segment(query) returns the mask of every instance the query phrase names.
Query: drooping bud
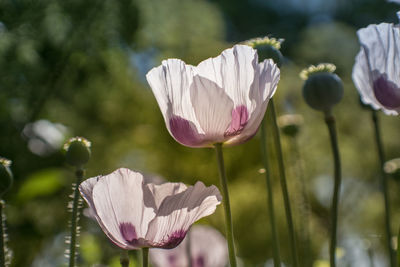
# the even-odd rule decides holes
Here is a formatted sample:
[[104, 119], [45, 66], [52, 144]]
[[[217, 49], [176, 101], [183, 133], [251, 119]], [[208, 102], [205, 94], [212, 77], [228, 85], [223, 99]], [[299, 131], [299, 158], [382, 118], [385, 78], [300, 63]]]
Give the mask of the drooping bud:
[[294, 137], [299, 133], [301, 125], [302, 125], [304, 120], [302, 116], [297, 114], [288, 114], [278, 117], [278, 125], [281, 129], [283, 133], [284, 134], [290, 137]]
[[400, 180], [400, 158], [397, 158], [390, 160], [385, 163], [384, 165], [384, 169], [385, 173], [386, 173], [392, 176], [394, 179], [399, 180]]
[[2, 198], [5, 193], [10, 189], [13, 183], [13, 176], [12, 172], [10, 168], [12, 162], [9, 160], [5, 158], [0, 157], [0, 198]]
[[320, 64], [316, 66], [311, 66], [304, 70], [300, 73], [300, 77], [305, 81], [303, 88], [303, 96], [306, 102], [311, 108], [328, 113], [330, 112], [333, 106], [340, 102], [343, 96], [343, 85], [341, 79], [334, 72], [336, 68], [333, 64]]
[[73, 166], [80, 167], [85, 164], [89, 161], [91, 154], [91, 149], [90, 151], [91, 142], [86, 139], [82, 137], [74, 137], [70, 139], [64, 145], [64, 149], [66, 152], [66, 162], [71, 165]]
[[283, 41], [283, 39], [278, 39], [266, 37], [262, 37], [264, 38], [256, 38], [243, 42], [244, 44], [249, 46], [257, 50], [258, 56], [260, 62], [264, 61], [266, 59], [272, 59], [276, 65], [280, 68], [282, 64], [283, 60], [283, 56], [281, 52], [280, 51], [281, 44]]

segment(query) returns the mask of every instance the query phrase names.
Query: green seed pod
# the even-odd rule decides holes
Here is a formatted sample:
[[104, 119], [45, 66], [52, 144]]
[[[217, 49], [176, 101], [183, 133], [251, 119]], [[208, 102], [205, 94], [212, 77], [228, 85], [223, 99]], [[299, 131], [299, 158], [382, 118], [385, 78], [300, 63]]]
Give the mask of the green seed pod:
[[317, 66], [310, 66], [307, 70], [303, 70], [300, 76], [306, 80], [303, 87], [303, 96], [306, 102], [311, 108], [328, 113], [329, 113], [333, 106], [340, 102], [343, 96], [343, 85], [341, 80], [338, 75], [333, 73], [336, 67], [331, 64], [321, 64]]
[[284, 135], [291, 137], [295, 137], [299, 133], [301, 125], [303, 124], [303, 118], [301, 115], [293, 114], [287, 114], [279, 117], [278, 118], [278, 125], [281, 129]]
[[13, 175], [11, 169], [10, 170], [11, 161], [7, 159], [0, 157], [0, 198], [2, 198], [5, 193], [10, 189], [13, 183]]
[[91, 155], [91, 151], [90, 149], [91, 143], [86, 139], [82, 137], [74, 137], [69, 140], [64, 146], [64, 150], [66, 151], [66, 162], [71, 165], [73, 166], [80, 167], [85, 164], [89, 161]]
[[271, 38], [265, 37], [263, 38], [257, 38], [246, 41], [243, 43], [245, 44], [252, 47], [257, 50], [259, 61], [260, 62], [264, 61], [266, 59], [272, 59], [276, 65], [280, 68], [282, 65], [283, 60], [283, 56], [281, 52], [280, 51], [280, 47], [283, 40], [282, 39], [278, 40], [274, 38]]

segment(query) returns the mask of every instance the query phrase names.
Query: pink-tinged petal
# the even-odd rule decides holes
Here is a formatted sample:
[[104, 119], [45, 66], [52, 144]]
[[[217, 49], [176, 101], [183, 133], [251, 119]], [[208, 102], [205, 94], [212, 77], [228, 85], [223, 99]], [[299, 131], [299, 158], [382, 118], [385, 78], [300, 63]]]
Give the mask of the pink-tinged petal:
[[240, 134], [246, 125], [248, 121], [249, 116], [249, 112], [245, 106], [241, 105], [232, 110], [232, 120], [230, 124], [228, 129], [225, 131], [224, 136], [234, 136]]
[[361, 29], [357, 32], [361, 46], [361, 50], [356, 58], [356, 63], [353, 69], [353, 80], [359, 92], [364, 103], [372, 105], [372, 107], [381, 109], [387, 114], [391, 114], [398, 115], [400, 109], [397, 105], [397, 101], [387, 99], [390, 95], [396, 98], [400, 93], [400, 41], [400, 29], [392, 24], [382, 23], [378, 25], [369, 25], [368, 27]]
[[204, 142], [204, 134], [200, 134], [198, 133], [195, 125], [190, 121], [178, 116], [172, 116], [169, 120], [169, 127], [171, 135], [173, 136], [175, 140], [183, 145], [190, 147], [201, 147]]
[[258, 62], [258, 58], [256, 50], [246, 45], [236, 45], [232, 48], [224, 50], [218, 57], [208, 59], [200, 63], [195, 69], [198, 75], [207, 79], [217, 84], [218, 87], [222, 88], [233, 101], [235, 107], [243, 105], [247, 107], [251, 107], [251, 101], [249, 97], [249, 92], [252, 85], [255, 81], [254, 80]]
[[96, 177], [90, 178], [82, 182], [79, 187], [80, 192], [82, 196], [88, 204], [91, 213], [97, 221], [104, 232], [111, 241], [118, 246], [122, 248], [127, 248], [126, 244], [124, 242], [120, 242], [119, 240], [115, 238], [103, 223], [99, 216], [98, 216], [96, 208], [93, 201], [93, 189], [96, 184], [97, 184], [98, 180], [101, 176]]
[[[97, 214], [102, 224], [111, 235], [120, 243], [124, 244], [123, 248], [133, 249], [145, 245], [143, 238], [147, 231], [149, 222], [153, 219], [155, 215], [153, 207], [147, 207], [144, 205], [143, 186], [143, 178], [141, 174], [123, 168], [115, 171], [109, 175], [99, 178], [97, 183], [93, 189], [93, 203], [96, 208]], [[135, 238], [133, 238], [133, 231], [135, 234]]]
[[256, 134], [261, 122], [264, 117], [267, 107], [269, 101], [273, 96], [277, 88], [280, 77], [280, 71], [276, 64], [271, 59], [267, 59], [258, 65], [257, 73], [256, 77], [258, 77], [258, 85], [254, 85], [251, 91], [250, 97], [252, 100], [253, 106], [253, 112], [251, 113], [247, 123], [244, 127], [239, 135], [237, 135], [225, 142], [226, 145], [229, 146], [240, 144], [245, 142], [252, 138]]
[[377, 74], [378, 78], [375, 79], [373, 85], [373, 89], [376, 99], [385, 107], [389, 109], [396, 109], [400, 108], [400, 89], [398, 85], [394, 83], [389, 80], [388, 79], [386, 74]]
[[380, 109], [381, 105], [377, 101], [374, 95], [373, 89], [373, 79], [372, 74], [368, 65], [368, 60], [365, 52], [362, 47], [355, 59], [355, 63], [353, 67], [352, 76], [353, 81], [360, 95], [361, 99], [363, 103], [369, 105], [376, 110]]
[[[191, 266], [196, 267], [225, 267], [228, 261], [228, 250], [225, 238], [216, 230], [210, 227], [199, 225], [194, 225], [190, 230], [185, 238], [180, 245], [173, 249], [168, 250], [164, 249], [154, 249], [150, 250], [150, 258], [153, 265], [157, 267], [185, 267], [189, 265], [189, 256], [191, 261]], [[188, 253], [188, 243], [190, 239], [190, 256]]]
[[[187, 65], [182, 61], [178, 59], [163, 60], [161, 65], [151, 70], [147, 73], [146, 78], [154, 94], [162, 112], [167, 128], [177, 141], [185, 145], [187, 143], [196, 142], [198, 135], [199, 137], [203, 133], [196, 119], [190, 99], [190, 93], [189, 89], [192, 83], [194, 73], [193, 66]], [[182, 137], [184, 133], [189, 133], [190, 137]], [[188, 122], [183, 125], [182, 126], [183, 122]]]
[[191, 95], [191, 99], [197, 120], [198, 120], [201, 127], [205, 133], [204, 138], [205, 142], [211, 145], [219, 142], [223, 142], [225, 137], [225, 132], [232, 120], [233, 107], [233, 102], [224, 91], [224, 90], [215, 83], [205, 78], [196, 75], [193, 79], [193, 82], [190, 88]]
[[158, 210], [155, 218], [151, 222], [146, 237], [147, 240], [151, 240], [153, 242], [152, 246], [154, 247], [171, 248], [177, 246], [183, 239], [190, 226], [196, 221], [201, 218], [212, 214], [220, 203], [222, 198], [218, 190], [215, 186], [205, 187], [204, 183], [198, 182], [193, 186], [190, 186], [184, 191], [180, 193], [166, 197], [162, 202]]

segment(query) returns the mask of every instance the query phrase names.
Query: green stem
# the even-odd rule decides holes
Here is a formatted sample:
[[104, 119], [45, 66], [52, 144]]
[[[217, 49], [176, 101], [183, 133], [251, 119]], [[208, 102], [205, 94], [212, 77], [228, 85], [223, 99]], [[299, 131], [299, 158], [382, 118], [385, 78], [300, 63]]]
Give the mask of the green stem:
[[218, 142], [215, 146], [217, 160], [219, 171], [221, 187], [222, 187], [223, 204], [225, 213], [226, 235], [228, 243], [229, 256], [230, 260], [230, 267], [237, 267], [235, 252], [234, 240], [233, 233], [233, 227], [231, 213], [229, 197], [228, 187], [225, 169], [224, 164], [222, 149], [222, 144]]
[[390, 259], [390, 267], [396, 267], [394, 252], [391, 245], [391, 230], [390, 207], [388, 187], [387, 176], [384, 170], [385, 159], [380, 130], [378, 117], [376, 111], [372, 110], [372, 118], [374, 126], [375, 135], [375, 139], [377, 147], [380, 164], [381, 178], [381, 189], [384, 197], [385, 217], [386, 239], [387, 243], [387, 247]]
[[187, 233], [186, 238], [186, 251], [188, 262], [188, 267], [192, 267], [192, 263], [191, 248], [191, 233], [190, 229]]
[[261, 133], [260, 142], [262, 155], [262, 159], [265, 170], [265, 174], [267, 194], [268, 205], [269, 213], [269, 218], [273, 240], [272, 249], [273, 247], [273, 259], [275, 267], [281, 267], [280, 261], [281, 262], [280, 256], [278, 235], [276, 228], [275, 217], [273, 197], [272, 193], [272, 189], [269, 164], [267, 154], [266, 134], [265, 123], [265, 118], [261, 124]]
[[69, 267], [75, 267], [76, 257], [77, 251], [76, 253], [77, 243], [77, 237], [79, 230], [78, 231], [79, 211], [79, 201], [80, 197], [79, 192], [79, 185], [83, 179], [84, 171], [82, 168], [77, 168], [76, 173], [75, 171], [76, 179], [76, 183], [74, 189], [72, 207], [71, 228], [70, 242], [69, 257]]
[[129, 257], [128, 250], [122, 250], [120, 256], [120, 261], [121, 267], [129, 267]]
[[270, 105], [269, 110], [271, 110], [272, 122], [273, 131], [274, 135], [274, 140], [276, 148], [277, 153], [281, 187], [283, 196], [286, 216], [288, 227], [290, 245], [292, 260], [292, 267], [299, 267], [297, 254], [295, 233], [290, 204], [289, 194], [286, 179], [285, 169], [284, 165], [282, 149], [279, 130], [277, 123], [276, 114], [273, 99], [271, 99], [269, 105]]
[[331, 239], [329, 251], [330, 257], [330, 267], [336, 267], [336, 259], [335, 255], [337, 243], [337, 228], [339, 199], [341, 179], [341, 165], [340, 161], [339, 150], [336, 131], [335, 120], [333, 116], [329, 112], [325, 116], [325, 121], [328, 127], [334, 160], [334, 191], [332, 200], [331, 213]]
[[148, 267], [149, 265], [148, 260], [149, 248], [142, 248], [142, 266], [144, 267]]
[[300, 209], [299, 228], [304, 230], [302, 232], [302, 237], [304, 244], [304, 246], [302, 250], [303, 254], [303, 262], [302, 260], [304, 266], [311, 266], [312, 264], [311, 250], [310, 229], [310, 204], [308, 196], [306, 183], [305, 179], [305, 175], [303, 169], [303, 163], [298, 145], [298, 141], [295, 136], [290, 138], [291, 144], [292, 156], [294, 159], [294, 166], [296, 167], [296, 171], [293, 173], [296, 173], [300, 184], [300, 188], [302, 201], [301, 202]]
[[6, 255], [5, 248], [5, 244], [4, 235], [5, 237], [4, 228], [4, 220], [3, 215], [4, 201], [0, 200], [0, 224], [1, 222], [0, 229], [0, 267], [5, 267], [5, 253]]

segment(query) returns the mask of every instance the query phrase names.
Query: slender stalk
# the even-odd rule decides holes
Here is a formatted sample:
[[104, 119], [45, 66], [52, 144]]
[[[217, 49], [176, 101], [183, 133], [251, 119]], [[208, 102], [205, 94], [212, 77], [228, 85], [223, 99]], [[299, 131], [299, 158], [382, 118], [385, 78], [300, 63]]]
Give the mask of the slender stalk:
[[188, 262], [188, 267], [192, 267], [192, 263], [191, 248], [191, 231], [188, 231], [186, 237], [186, 251]]
[[149, 266], [148, 259], [149, 248], [142, 248], [142, 265], [143, 267], [147, 267]]
[[74, 188], [72, 205], [71, 228], [70, 242], [69, 257], [69, 267], [73, 267], [76, 266], [76, 259], [77, 251], [76, 253], [77, 243], [77, 236], [79, 232], [78, 226], [79, 218], [80, 212], [79, 214], [80, 204], [79, 185], [83, 178], [84, 172], [85, 171], [81, 168], [77, 168], [76, 173], [75, 171], [76, 179], [76, 183]]
[[226, 237], [227, 237], [229, 254], [230, 262], [230, 267], [236, 267], [237, 265], [236, 261], [234, 241], [233, 232], [233, 227], [231, 213], [229, 197], [228, 187], [226, 174], [224, 164], [222, 149], [222, 144], [218, 142], [215, 146], [217, 160], [219, 171], [221, 187], [222, 187], [223, 204], [225, 213]]
[[5, 267], [5, 258], [6, 252], [4, 236], [5, 236], [4, 229], [4, 220], [3, 215], [4, 201], [0, 200], [0, 224], [1, 222], [0, 229], [0, 267]]
[[120, 256], [120, 261], [121, 267], [129, 267], [129, 257], [128, 250], [122, 250]]
[[291, 153], [294, 160], [293, 164], [296, 168], [295, 172], [298, 179], [295, 179], [300, 182], [301, 200], [299, 222], [299, 228], [302, 229], [302, 239], [304, 243], [302, 260], [304, 266], [311, 266], [312, 264], [311, 250], [310, 229], [310, 204], [307, 192], [307, 188], [303, 168], [302, 160], [298, 144], [298, 139], [294, 136], [290, 137]]
[[274, 140], [276, 148], [277, 153], [281, 187], [284, 201], [285, 212], [288, 225], [289, 239], [292, 261], [292, 266], [297, 267], [299, 266], [296, 246], [296, 242], [294, 226], [290, 204], [289, 194], [286, 179], [285, 169], [284, 165], [282, 149], [279, 130], [277, 123], [276, 114], [273, 99], [271, 99], [269, 105], [269, 109], [271, 112], [273, 132], [274, 134]]
[[329, 251], [330, 257], [330, 267], [336, 267], [336, 259], [335, 255], [337, 242], [337, 232], [338, 210], [339, 199], [341, 180], [341, 165], [339, 153], [339, 149], [337, 139], [335, 120], [333, 116], [328, 112], [325, 116], [325, 121], [328, 127], [334, 160], [334, 191], [332, 200], [331, 213], [331, 239]]
[[390, 259], [390, 267], [396, 267], [394, 252], [391, 245], [391, 228], [390, 207], [388, 187], [387, 180], [387, 175], [384, 171], [384, 167], [385, 159], [380, 130], [379, 121], [377, 114], [374, 109], [372, 112], [372, 118], [374, 126], [375, 136], [376, 145], [380, 163], [381, 179], [381, 189], [384, 197], [385, 215], [385, 221], [386, 235], [387, 247]]
[[269, 164], [267, 154], [266, 134], [265, 123], [265, 118], [261, 124], [261, 135], [260, 140], [262, 159], [265, 170], [266, 187], [267, 191], [267, 197], [269, 213], [269, 218], [273, 240], [273, 246], [272, 244], [273, 252], [273, 259], [275, 267], [281, 267], [280, 261], [281, 262], [280, 256], [278, 235], [276, 228], [275, 217], [273, 197], [272, 193], [272, 189]]

